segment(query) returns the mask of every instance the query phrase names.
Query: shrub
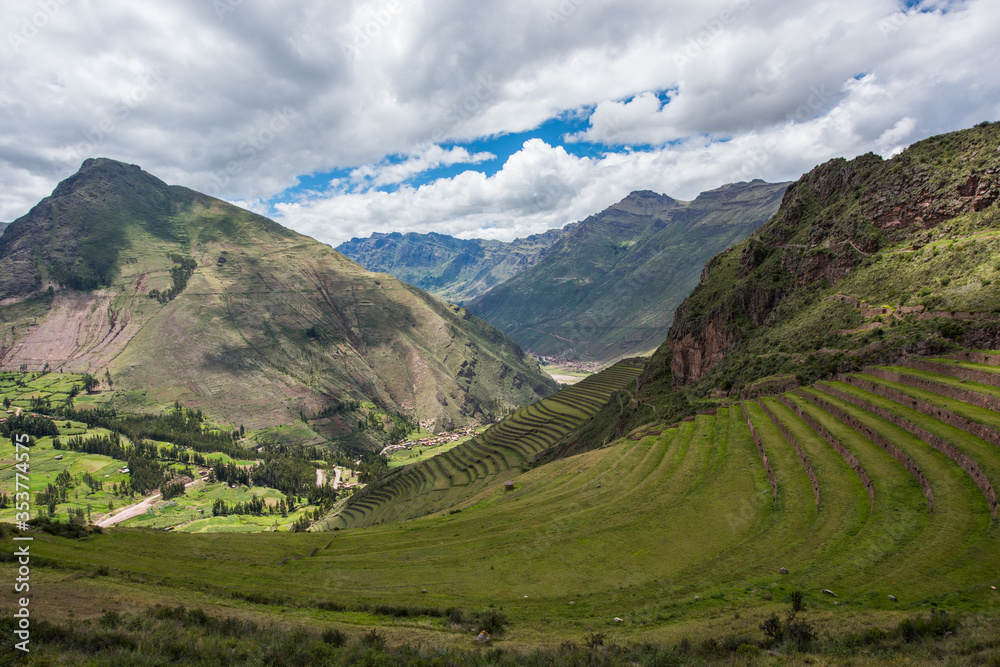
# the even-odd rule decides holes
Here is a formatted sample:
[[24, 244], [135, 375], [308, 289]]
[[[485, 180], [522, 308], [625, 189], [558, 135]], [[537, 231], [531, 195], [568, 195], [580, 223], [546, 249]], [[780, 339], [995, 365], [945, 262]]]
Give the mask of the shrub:
[[334, 628], [328, 628], [322, 632], [322, 639], [325, 643], [335, 647], [342, 647], [346, 642], [346, 636], [341, 630]]
[[461, 610], [456, 608], [451, 608], [446, 611], [449, 622], [453, 624], [462, 624], [464, 620], [463, 614]]
[[960, 624], [956, 619], [950, 616], [945, 611], [933, 610], [929, 617], [915, 617], [901, 621], [897, 628], [898, 635], [906, 642], [911, 642], [923, 637], [940, 637], [957, 631]]
[[481, 630], [486, 630], [490, 635], [494, 635], [498, 637], [502, 635], [508, 623], [508, 620], [505, 615], [495, 609], [490, 609], [479, 613], [475, 617], [477, 627]]
[[384, 635], [375, 628], [373, 628], [361, 636], [359, 641], [362, 646], [378, 650], [384, 649], [386, 645], [386, 640]]
[[99, 617], [98, 622], [100, 626], [112, 628], [118, 627], [123, 621], [122, 615], [118, 612], [114, 610], [107, 610]]
[[804, 597], [802, 591], [797, 590], [790, 593], [790, 601], [794, 612], [801, 612], [805, 607], [804, 601]]

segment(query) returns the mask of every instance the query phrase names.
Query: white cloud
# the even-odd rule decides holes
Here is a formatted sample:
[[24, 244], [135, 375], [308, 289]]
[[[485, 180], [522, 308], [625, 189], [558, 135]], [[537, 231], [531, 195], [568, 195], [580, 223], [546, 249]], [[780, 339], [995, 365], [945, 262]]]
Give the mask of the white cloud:
[[495, 155], [489, 152], [471, 153], [463, 147], [453, 147], [446, 150], [437, 145], [423, 147], [402, 161], [395, 163], [384, 160], [378, 163], [365, 165], [351, 171], [350, 178], [351, 182], [378, 187], [403, 182], [414, 176], [439, 167], [461, 164], [476, 164], [494, 159]]
[[[142, 4], [124, 0], [21, 2], [0, 19], [0, 221], [23, 214], [87, 157], [101, 155], [139, 164], [164, 179], [264, 210], [271, 199], [313, 173], [354, 173], [322, 192], [302, 193], [277, 209], [284, 223], [331, 242], [377, 230], [419, 230], [510, 238], [582, 218], [618, 200], [634, 189], [649, 188], [684, 199], [734, 179], [793, 179], [820, 161], [874, 150], [889, 155], [919, 138], [1000, 117], [999, 41], [1000, 2], [981, 0], [930, 4], [906, 12], [898, 0], [845, 0], [836, 3], [787, 0], [711, 0], [699, 3], [656, 0], [380, 0], [300, 4], [189, 0]], [[574, 139], [601, 142], [619, 152], [622, 146], [654, 146], [649, 150], [575, 156], [557, 146], [531, 140], [491, 177], [473, 170], [415, 188], [404, 183], [434, 168], [485, 162], [493, 136], [531, 130], [562, 113], [589, 114], [589, 127]], [[479, 139], [475, 151], [440, 145]], [[36, 22], [43, 5], [57, 8]], [[374, 188], [400, 184], [392, 194]]]

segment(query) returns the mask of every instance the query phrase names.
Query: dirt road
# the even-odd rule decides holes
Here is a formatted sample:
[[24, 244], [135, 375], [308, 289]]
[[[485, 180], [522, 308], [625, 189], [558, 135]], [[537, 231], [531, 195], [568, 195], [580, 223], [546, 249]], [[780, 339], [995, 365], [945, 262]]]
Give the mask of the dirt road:
[[[103, 528], [112, 526], [145, 513], [162, 495], [157, 493], [142, 500], [121, 510], [117, 513], [99, 520], [95, 525]], [[196, 480], [185, 484], [185, 489], [189, 488], [201, 482], [201, 480]]]

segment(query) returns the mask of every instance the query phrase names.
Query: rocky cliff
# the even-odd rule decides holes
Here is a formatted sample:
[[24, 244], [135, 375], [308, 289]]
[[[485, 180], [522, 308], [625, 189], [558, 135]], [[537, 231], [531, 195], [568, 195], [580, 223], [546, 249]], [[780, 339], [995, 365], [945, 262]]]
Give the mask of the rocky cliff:
[[[830, 357], [878, 342], [887, 350], [886, 341], [863, 340], [853, 332], [885, 337], [888, 330], [920, 318], [927, 322], [932, 312], [949, 317], [952, 310], [975, 314], [965, 319], [982, 323], [982, 327], [965, 324], [957, 335], [973, 335], [997, 314], [992, 277], [1000, 268], [995, 262], [1000, 190], [1000, 124], [982, 124], [974, 128], [926, 139], [887, 161], [871, 153], [852, 160], [836, 159], [817, 167], [787, 189], [776, 215], [742, 244], [711, 259], [702, 274], [700, 284], [678, 309], [673, 328], [657, 355], [668, 355], [675, 386], [699, 382], [739, 347], [741, 363], [755, 365], [757, 370], [721, 373], [719, 381], [740, 386], [769, 374], [787, 372], [813, 354]], [[915, 343], [919, 336], [902, 337], [897, 342]], [[840, 293], [850, 296], [849, 301], [830, 298]]]

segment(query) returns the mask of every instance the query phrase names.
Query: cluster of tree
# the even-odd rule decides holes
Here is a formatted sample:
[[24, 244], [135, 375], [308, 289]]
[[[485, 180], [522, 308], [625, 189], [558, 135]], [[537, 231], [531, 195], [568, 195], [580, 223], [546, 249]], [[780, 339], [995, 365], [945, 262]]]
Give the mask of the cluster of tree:
[[113, 407], [81, 411], [66, 409], [59, 411], [64, 417], [85, 423], [89, 426], [103, 428], [120, 433], [134, 442], [146, 439], [173, 443], [176, 447], [204, 453], [221, 452], [235, 458], [243, 458], [247, 452], [238, 443], [241, 436], [239, 429], [231, 432], [207, 430], [203, 428], [203, 413], [199, 410], [184, 409], [179, 403], [175, 403], [174, 409], [165, 414], [156, 415], [148, 414], [138, 415], [118, 413]]
[[176, 254], [170, 254], [169, 257], [177, 266], [172, 267], [170, 270], [172, 281], [172, 287], [162, 292], [155, 289], [149, 291], [149, 297], [155, 299], [162, 303], [169, 302], [182, 292], [197, 266], [196, 261]]
[[372, 452], [366, 452], [362, 455], [360, 464], [358, 468], [358, 478], [361, 483], [367, 484], [375, 481], [388, 472], [388, 459], [383, 455]]
[[392, 425], [388, 431], [389, 439], [391, 444], [396, 444], [405, 440], [411, 432], [417, 429], [418, 423], [416, 419], [399, 413], [394, 413], [391, 415], [392, 421]]
[[213, 516], [245, 515], [262, 516], [266, 513], [272, 515], [280, 514], [286, 518], [289, 512], [294, 511], [295, 507], [294, 501], [291, 497], [280, 499], [276, 505], [268, 506], [262, 498], [256, 496], [248, 501], [235, 503], [231, 505], [220, 499], [216, 499], [213, 505]]
[[37, 437], [54, 436], [58, 435], [58, 429], [55, 423], [49, 418], [22, 413], [8, 418], [5, 423], [0, 424], [0, 436], [7, 437], [14, 433], [26, 433], [31, 436]]
[[92, 491], [101, 491], [103, 488], [103, 480], [96, 478], [89, 472], [84, 472], [81, 478], [84, 484], [86, 484]]
[[67, 502], [67, 487], [55, 485], [48, 483], [45, 489], [36, 493], [36, 503], [38, 507], [47, 507], [50, 516], [55, 513], [56, 504]]
[[10, 497], [4, 492], [0, 492], [0, 509], [4, 509], [8, 508], [11, 504]]
[[234, 463], [219, 462], [213, 467], [210, 478], [229, 484], [275, 488], [289, 497], [315, 489], [315, 467], [303, 459], [287, 458], [272, 458], [249, 468], [238, 466]]
[[332, 508], [333, 500], [326, 500], [318, 503], [318, 507], [312, 510], [305, 511], [302, 516], [293, 523], [291, 529], [292, 532], [306, 532], [313, 523], [322, 519]]
[[344, 401], [334, 401], [326, 406], [313, 417], [313, 419], [326, 418], [341, 414], [357, 411], [360, 407], [360, 402], [351, 399]]
[[163, 500], [169, 500], [185, 493], [185, 484], [183, 480], [176, 480], [178, 481], [171, 482], [161, 485], [160, 492]]
[[29, 410], [33, 412], [47, 412], [51, 410], [51, 402], [48, 397], [34, 396], [29, 399]]
[[68, 511], [70, 525], [85, 526], [90, 523], [90, 508], [89, 505], [85, 516], [84, 508], [70, 508]]
[[113, 433], [109, 436], [101, 436], [85, 439], [79, 436], [73, 437], [66, 442], [68, 450], [107, 456], [126, 463], [129, 469], [129, 480], [126, 487], [126, 495], [142, 494], [159, 487], [164, 482], [166, 475], [164, 467], [155, 460], [159, 452], [155, 445], [140, 440], [134, 441], [132, 446], [124, 445], [119, 433]]

